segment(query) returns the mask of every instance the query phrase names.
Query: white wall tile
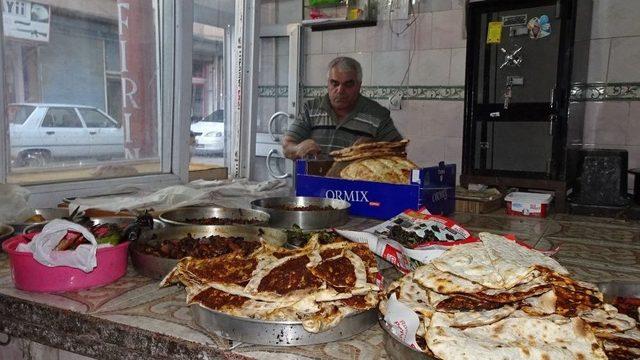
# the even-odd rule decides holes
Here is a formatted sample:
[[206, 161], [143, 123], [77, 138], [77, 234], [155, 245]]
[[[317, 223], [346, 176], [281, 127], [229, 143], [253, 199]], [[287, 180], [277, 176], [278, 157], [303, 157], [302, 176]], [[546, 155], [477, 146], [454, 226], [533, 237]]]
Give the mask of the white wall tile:
[[[402, 108], [399, 110], [391, 110], [391, 117], [393, 120], [394, 124], [403, 137], [407, 138], [411, 135], [415, 138], [420, 138], [419, 134], [422, 130], [422, 125], [420, 121], [416, 121], [416, 114], [420, 114], [423, 108], [422, 106], [423, 101], [417, 100], [402, 100]], [[388, 102], [384, 100], [377, 100], [382, 106], [388, 106]]]
[[408, 50], [413, 47], [413, 43], [417, 36], [417, 29], [416, 24], [418, 20], [408, 28], [406, 26], [410, 20], [394, 20], [390, 22], [391, 28], [389, 29], [390, 35], [391, 50]]
[[[629, 118], [628, 129], [626, 133], [626, 145], [640, 145], [640, 101], [634, 101], [630, 103]], [[640, 161], [640, 159], [637, 160]]]
[[599, 39], [590, 41], [588, 71], [588, 83], [599, 82], [606, 82], [607, 76], [607, 70], [609, 61], [610, 47], [611, 39]]
[[355, 29], [355, 50], [365, 52], [390, 50], [391, 46], [390, 39], [390, 33], [389, 28], [386, 22], [380, 20], [376, 27], [364, 27]]
[[611, 40], [611, 47], [607, 78], [608, 82], [640, 82], [640, 37], [630, 37], [626, 38], [615, 38]]
[[367, 86], [371, 85], [372, 61], [372, 53], [368, 52], [358, 52], [354, 53], [341, 53], [337, 55], [341, 56], [345, 56], [353, 58], [359, 62], [362, 68], [363, 77], [362, 82], [363, 86]]
[[309, 55], [305, 56], [304, 83], [305, 86], [326, 86], [327, 82], [327, 67], [331, 60], [335, 58], [337, 54], [323, 54], [321, 55]]
[[341, 29], [337, 30], [323, 31], [323, 38], [322, 43], [323, 53], [355, 52], [355, 29]]
[[428, 49], [432, 49], [432, 35], [433, 17], [431, 13], [422, 13], [418, 15], [419, 17], [414, 26], [416, 26], [416, 38], [415, 45], [414, 49], [419, 50]]
[[409, 76], [409, 85], [423, 85], [427, 86], [442, 85], [448, 85], [449, 81], [449, 70], [451, 62], [451, 49], [439, 49], [435, 50], [425, 50], [415, 51], [411, 65]]
[[595, 0], [593, 3], [593, 13], [591, 35], [591, 39], [627, 36], [636, 36], [640, 35], [640, 6], [640, 1], [634, 0]]
[[437, 165], [439, 161], [443, 161], [445, 154], [445, 139], [440, 137], [412, 137], [413, 134], [410, 134], [409, 138], [411, 141], [407, 149], [408, 153], [408, 158], [416, 163], [419, 167], [425, 167]]
[[302, 19], [302, 1], [296, 0], [277, 0], [277, 24], [287, 24], [300, 22]]
[[322, 54], [322, 32], [318, 31], [313, 31], [309, 28], [305, 28], [303, 33], [304, 39], [303, 43], [304, 45], [304, 55], [317, 54]]
[[466, 48], [459, 48], [457, 49], [452, 49], [451, 62], [449, 82], [449, 85], [463, 86], [465, 83], [466, 59]]
[[407, 68], [409, 59], [409, 55], [408, 51], [390, 51], [386, 52], [374, 52], [372, 58], [372, 76], [371, 85], [388, 86], [396, 86], [400, 84]]
[[585, 144], [594, 144], [598, 146], [624, 145], [629, 124], [629, 103], [620, 101], [609, 101], [607, 102], [587, 102], [586, 107], [584, 135]]
[[453, 137], [462, 137], [463, 129], [463, 113], [464, 103], [461, 101], [425, 101], [422, 122], [424, 129], [423, 134], [426, 136]]
[[449, 10], [451, 11], [433, 12], [432, 44], [432, 48], [460, 48], [466, 46], [466, 41], [463, 37], [463, 10]]
[[465, 0], [451, 0], [452, 2], [452, 9], [464, 9], [465, 4]]
[[421, 8], [424, 8], [425, 11], [431, 12], [451, 10], [453, 5], [451, 0], [429, 0], [425, 1], [421, 1], [420, 4]]

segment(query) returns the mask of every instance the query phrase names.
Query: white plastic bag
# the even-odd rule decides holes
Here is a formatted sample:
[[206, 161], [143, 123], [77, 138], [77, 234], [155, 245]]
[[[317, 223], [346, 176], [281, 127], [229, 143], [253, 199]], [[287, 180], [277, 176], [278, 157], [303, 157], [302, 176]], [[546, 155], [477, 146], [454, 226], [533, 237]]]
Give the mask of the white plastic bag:
[[30, 195], [29, 190], [16, 185], [0, 184], [0, 223], [20, 223], [27, 219], [33, 215], [33, 210], [28, 204], [28, 199]]
[[385, 322], [390, 326], [393, 333], [395, 335], [407, 345], [415, 349], [421, 349], [416, 342], [416, 334], [420, 323], [420, 319], [416, 313], [408, 306], [397, 300], [395, 292], [389, 298], [387, 302], [387, 312], [384, 318]]
[[[46, 266], [52, 267], [59, 266], [67, 266], [79, 269], [85, 272], [91, 272], [97, 265], [96, 252], [98, 248], [97, 242], [93, 234], [86, 228], [78, 224], [65, 220], [55, 219], [45, 225], [42, 231], [34, 236], [31, 242], [27, 244], [21, 244], [17, 247], [17, 251], [33, 253], [33, 256], [36, 261]], [[91, 244], [81, 244], [75, 250], [59, 251], [53, 250], [67, 234], [68, 230], [72, 230], [81, 233]], [[109, 243], [104, 245], [111, 246]]]

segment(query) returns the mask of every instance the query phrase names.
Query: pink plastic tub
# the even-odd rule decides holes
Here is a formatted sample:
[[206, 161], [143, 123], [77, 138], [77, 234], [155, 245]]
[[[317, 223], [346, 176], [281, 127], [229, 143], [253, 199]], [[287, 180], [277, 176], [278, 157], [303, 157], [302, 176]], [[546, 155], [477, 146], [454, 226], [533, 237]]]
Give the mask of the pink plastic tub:
[[97, 258], [97, 265], [91, 272], [86, 273], [81, 270], [65, 266], [48, 267], [37, 262], [31, 253], [20, 252], [16, 251], [18, 244], [28, 242], [36, 234], [17, 235], [3, 242], [2, 249], [9, 255], [12, 277], [16, 287], [22, 290], [36, 292], [46, 292], [55, 293], [95, 288], [114, 282], [126, 273], [129, 242], [125, 242], [113, 247], [98, 249], [96, 254]]

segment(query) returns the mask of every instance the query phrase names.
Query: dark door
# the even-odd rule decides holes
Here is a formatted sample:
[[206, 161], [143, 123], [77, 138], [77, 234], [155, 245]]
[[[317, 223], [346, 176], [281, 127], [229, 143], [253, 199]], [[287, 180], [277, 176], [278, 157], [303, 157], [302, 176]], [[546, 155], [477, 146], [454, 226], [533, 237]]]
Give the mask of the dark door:
[[569, 68], [563, 65], [564, 34], [561, 1], [551, 0], [493, 1], [471, 4], [468, 14], [469, 37], [471, 54], [468, 58], [467, 67], [472, 66], [466, 77], [471, 86], [467, 89], [467, 107], [465, 135], [465, 168], [478, 175], [529, 176], [536, 178], [556, 178], [558, 164], [555, 160], [561, 151], [559, 138], [561, 118], [559, 91], [564, 86]]

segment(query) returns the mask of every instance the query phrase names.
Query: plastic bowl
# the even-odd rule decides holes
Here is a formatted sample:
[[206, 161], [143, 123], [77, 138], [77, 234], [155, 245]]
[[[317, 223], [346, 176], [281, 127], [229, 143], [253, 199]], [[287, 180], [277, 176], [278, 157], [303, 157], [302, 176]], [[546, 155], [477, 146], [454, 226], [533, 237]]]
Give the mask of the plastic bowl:
[[28, 243], [35, 234], [16, 235], [2, 243], [2, 248], [9, 256], [12, 278], [16, 288], [27, 291], [38, 292], [56, 293], [82, 290], [100, 287], [111, 283], [125, 275], [127, 268], [127, 259], [129, 242], [125, 242], [113, 247], [98, 248], [96, 255], [97, 259], [97, 265], [91, 272], [86, 273], [79, 269], [64, 266], [50, 267], [41, 264], [36, 261], [31, 253], [15, 251], [19, 243]]

